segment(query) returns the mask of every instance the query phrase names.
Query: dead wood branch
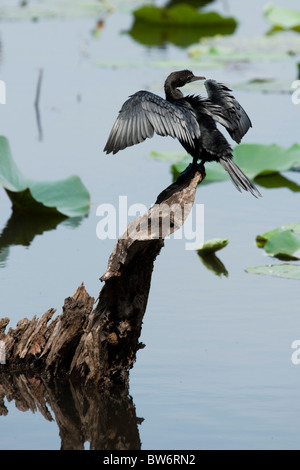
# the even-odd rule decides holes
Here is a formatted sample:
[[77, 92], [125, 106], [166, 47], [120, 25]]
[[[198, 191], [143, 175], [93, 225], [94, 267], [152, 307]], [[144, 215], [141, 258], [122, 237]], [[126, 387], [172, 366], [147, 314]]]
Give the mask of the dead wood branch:
[[80, 381], [86, 385], [97, 386], [103, 389], [118, 385], [128, 387], [129, 370], [134, 364], [138, 349], [144, 346], [139, 341], [143, 318], [147, 304], [154, 262], [164, 243], [164, 238], [182, 226], [193, 205], [197, 186], [202, 180], [202, 174], [199, 170], [190, 169], [158, 196], [156, 202], [147, 212], [130, 223], [124, 233], [119, 239], [109, 259], [107, 269], [100, 279], [105, 283], [99, 295], [97, 304], [94, 309], [94, 300], [86, 291], [83, 284], [77, 289], [74, 295], [65, 300], [62, 313], [51, 321], [55, 310], [50, 308], [39, 321], [35, 316], [31, 321], [24, 319], [20, 321], [15, 329], [10, 329], [5, 335], [5, 328], [10, 320], [6, 319], [0, 320], [0, 340], [5, 347], [6, 363], [0, 366], [3, 370], [38, 370], [48, 377], [57, 377], [63, 374]]

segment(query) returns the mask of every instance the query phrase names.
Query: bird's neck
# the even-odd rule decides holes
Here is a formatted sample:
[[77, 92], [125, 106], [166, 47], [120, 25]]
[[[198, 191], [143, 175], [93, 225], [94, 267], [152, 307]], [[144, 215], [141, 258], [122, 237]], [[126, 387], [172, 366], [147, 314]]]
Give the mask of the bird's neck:
[[172, 102], [181, 98], [184, 96], [181, 91], [177, 88], [176, 87], [172, 82], [170, 83], [167, 81], [166, 81], [164, 86], [166, 98], [168, 101]]

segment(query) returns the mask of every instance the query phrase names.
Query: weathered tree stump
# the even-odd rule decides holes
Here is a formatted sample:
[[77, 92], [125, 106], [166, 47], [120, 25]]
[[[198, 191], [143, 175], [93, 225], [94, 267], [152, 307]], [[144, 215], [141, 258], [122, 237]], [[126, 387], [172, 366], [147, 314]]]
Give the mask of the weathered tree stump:
[[73, 380], [79, 379], [81, 383], [105, 389], [118, 385], [128, 388], [129, 372], [135, 361], [137, 351], [143, 346], [139, 341], [143, 318], [147, 304], [154, 262], [164, 243], [164, 238], [182, 226], [193, 205], [197, 186], [202, 180], [202, 175], [199, 170], [191, 168], [182, 175], [159, 195], [156, 202], [147, 212], [130, 223], [124, 233], [119, 239], [109, 259], [107, 269], [101, 278], [104, 283], [94, 308], [95, 301], [86, 291], [83, 284], [79, 286], [74, 295], [65, 299], [62, 313], [51, 321], [56, 310], [50, 309], [38, 320], [35, 316], [32, 320], [24, 319], [19, 321], [16, 328], [5, 331], [9, 321], [8, 317], [0, 320], [0, 353], [2, 350], [2, 361], [0, 355], [0, 372], [39, 372], [46, 378], [68, 377]]

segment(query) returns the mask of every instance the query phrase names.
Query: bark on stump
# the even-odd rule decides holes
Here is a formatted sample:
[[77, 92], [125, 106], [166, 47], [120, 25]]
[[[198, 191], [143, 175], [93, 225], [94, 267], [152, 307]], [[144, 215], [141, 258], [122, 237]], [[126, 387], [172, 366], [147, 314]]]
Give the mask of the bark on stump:
[[124, 233], [119, 239], [109, 259], [107, 270], [100, 279], [104, 282], [94, 309], [95, 300], [86, 292], [84, 285], [79, 286], [74, 295], [66, 299], [61, 314], [50, 321], [56, 310], [50, 309], [38, 320], [35, 316], [32, 320], [24, 319], [18, 322], [17, 327], [5, 333], [9, 318], [0, 319], [0, 369], [2, 373], [20, 371], [30, 373], [39, 371], [46, 378], [55, 378], [66, 375], [73, 380], [78, 379], [86, 385], [106, 389], [119, 385], [128, 389], [129, 372], [135, 361], [137, 351], [143, 346], [139, 341], [143, 318], [147, 304], [154, 262], [164, 244], [164, 238], [182, 226], [193, 205], [197, 186], [203, 179], [201, 172], [192, 168], [182, 175], [159, 195], [156, 202], [147, 212], [130, 223]]

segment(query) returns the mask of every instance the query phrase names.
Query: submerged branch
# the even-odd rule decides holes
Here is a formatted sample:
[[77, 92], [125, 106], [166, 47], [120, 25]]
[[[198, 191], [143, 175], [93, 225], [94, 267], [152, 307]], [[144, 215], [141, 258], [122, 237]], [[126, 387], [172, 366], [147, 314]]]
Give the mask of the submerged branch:
[[39, 72], [37, 86], [36, 91], [35, 102], [34, 102], [36, 117], [38, 130], [39, 140], [42, 140], [43, 135], [41, 121], [39, 105], [40, 99], [41, 89], [43, 74], [43, 69], [40, 69]]

